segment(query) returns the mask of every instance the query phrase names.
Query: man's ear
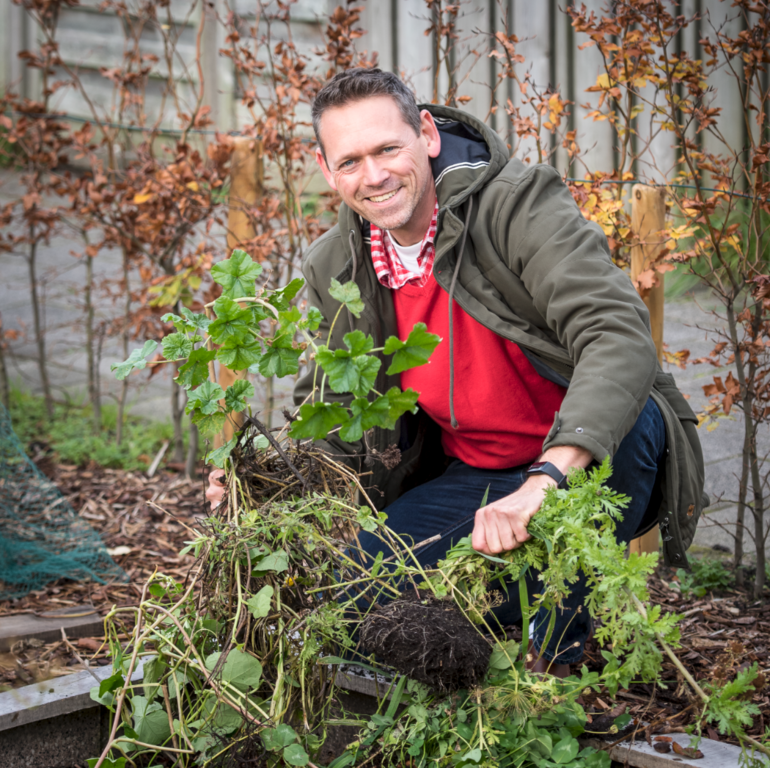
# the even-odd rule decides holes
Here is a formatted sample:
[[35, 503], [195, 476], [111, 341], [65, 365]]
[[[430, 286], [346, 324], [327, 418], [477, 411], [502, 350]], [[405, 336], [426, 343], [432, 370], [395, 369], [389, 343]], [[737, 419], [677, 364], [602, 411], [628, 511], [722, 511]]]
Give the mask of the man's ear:
[[421, 135], [426, 141], [429, 157], [436, 158], [440, 154], [441, 146], [441, 138], [434, 120], [431, 114], [428, 110], [422, 110], [420, 114], [421, 116]]
[[327, 182], [333, 190], [337, 191], [337, 187], [335, 183], [334, 177], [327, 164], [320, 147], [316, 149], [316, 161], [320, 167]]

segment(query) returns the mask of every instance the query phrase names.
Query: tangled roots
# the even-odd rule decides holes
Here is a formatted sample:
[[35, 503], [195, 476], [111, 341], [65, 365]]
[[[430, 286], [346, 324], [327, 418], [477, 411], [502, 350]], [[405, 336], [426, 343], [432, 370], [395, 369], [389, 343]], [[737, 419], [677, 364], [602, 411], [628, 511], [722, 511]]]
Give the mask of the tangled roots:
[[471, 688], [481, 682], [488, 668], [491, 646], [458, 610], [452, 602], [444, 602], [431, 597], [418, 600], [415, 596], [408, 593], [401, 598], [384, 606], [375, 608], [362, 624], [360, 632], [361, 643], [367, 652], [375, 654], [390, 666], [409, 677], [425, 684], [435, 692], [443, 694], [463, 688]]

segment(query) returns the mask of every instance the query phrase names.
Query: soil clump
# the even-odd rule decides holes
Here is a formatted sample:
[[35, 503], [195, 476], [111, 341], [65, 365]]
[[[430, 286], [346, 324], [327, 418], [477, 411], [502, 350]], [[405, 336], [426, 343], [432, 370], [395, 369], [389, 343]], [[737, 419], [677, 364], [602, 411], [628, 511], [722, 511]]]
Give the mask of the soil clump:
[[488, 668], [491, 646], [458, 610], [452, 602], [439, 600], [431, 596], [408, 593], [387, 605], [375, 608], [362, 624], [360, 634], [361, 643], [367, 652], [375, 654], [387, 664], [403, 674], [424, 684], [437, 693], [443, 694], [480, 684]]

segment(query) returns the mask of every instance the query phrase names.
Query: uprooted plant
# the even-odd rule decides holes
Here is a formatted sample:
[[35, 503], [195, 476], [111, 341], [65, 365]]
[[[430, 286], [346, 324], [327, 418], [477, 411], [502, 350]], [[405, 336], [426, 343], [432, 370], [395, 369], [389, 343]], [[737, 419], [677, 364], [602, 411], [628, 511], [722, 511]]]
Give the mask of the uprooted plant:
[[[549, 489], [543, 507], [528, 527], [532, 537], [522, 548], [495, 558], [475, 552], [466, 537], [435, 568], [425, 569], [415, 555], [421, 544], [402, 540], [370, 502], [356, 475], [304, 439], [323, 437], [338, 426], [343, 439], [358, 440], [366, 429], [388, 425], [416, 403], [415, 391], [372, 391], [380, 361], [372, 339], [356, 332], [345, 335], [346, 350], [330, 350], [316, 334], [322, 319], [312, 307], [305, 317], [287, 303], [301, 287], [298, 281], [280, 291], [256, 290], [260, 269], [244, 252], [237, 252], [211, 272], [224, 291], [203, 316], [186, 310], [170, 319], [178, 330], [163, 340], [164, 356], [181, 364], [177, 381], [188, 390], [191, 416], [203, 431], [218, 431], [233, 413], [247, 411], [252, 384], [239, 380], [225, 391], [208, 380], [213, 359], [230, 368], [280, 376], [294, 372], [309, 349], [319, 364], [318, 401], [305, 403], [284, 429], [270, 431], [250, 412], [240, 433], [209, 457], [227, 471], [227, 503], [201, 525], [187, 547], [198, 559], [185, 585], [156, 573], [145, 587], [138, 607], [116, 609], [106, 618], [114, 672], [92, 695], [115, 712], [109, 744], [93, 766], [156, 765], [315, 765], [330, 760], [333, 768], [377, 762], [382, 765], [535, 766], [550, 764], [609, 768], [608, 754], [578, 744], [588, 722], [577, 697], [588, 687], [616, 692], [636, 679], [658, 682], [663, 652], [670, 657], [699, 699], [696, 729], [709, 720], [753, 749], [768, 753], [768, 747], [744, 734], [757, 710], [750, 697], [762, 683], [755, 664], [724, 685], [699, 685], [676, 658], [678, 616], [648, 606], [647, 579], [657, 562], [657, 555], [625, 555], [612, 532], [627, 500], [606, 486], [610, 465], [572, 473], [568, 490]], [[531, 675], [525, 668], [530, 617], [543, 605], [550, 611], [546, 643], [555, 628], [555, 612], [582, 570], [591, 590], [587, 603], [606, 664], [601, 673], [583, 671], [565, 681]], [[383, 658], [392, 675], [390, 692], [370, 719], [344, 711], [336, 696], [336, 666], [350, 663], [383, 671]], [[425, 363], [439, 339], [417, 325], [405, 340], [387, 339], [382, 351], [393, 355], [389, 373]], [[490, 610], [513, 590], [521, 602], [523, 642], [510, 641]], [[335, 725], [358, 725], [358, 738], [337, 756], [323, 746]], [[364, 308], [354, 282], [329, 288], [343, 310], [359, 313]], [[155, 341], [114, 367], [119, 377], [144, 366]], [[357, 537], [361, 530], [380, 538], [382, 552], [368, 564]], [[325, 388], [354, 395], [349, 408], [324, 402]], [[529, 596], [525, 577], [538, 572], [538, 594]], [[277, 325], [268, 342], [259, 325], [272, 317]], [[130, 642], [121, 644], [121, 635], [132, 624]], [[142, 661], [142, 682], [130, 681]], [[627, 725], [627, 716], [608, 727]]]

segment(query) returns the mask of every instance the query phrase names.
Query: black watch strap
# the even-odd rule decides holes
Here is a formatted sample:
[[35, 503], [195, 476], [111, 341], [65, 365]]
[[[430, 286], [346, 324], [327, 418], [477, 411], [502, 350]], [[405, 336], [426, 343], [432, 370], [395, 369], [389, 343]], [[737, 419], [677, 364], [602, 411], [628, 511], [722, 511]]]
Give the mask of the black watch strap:
[[565, 488], [566, 486], [567, 476], [560, 471], [555, 465], [549, 462], [535, 462], [527, 470], [528, 475], [544, 474], [549, 476], [556, 481], [559, 488]]

